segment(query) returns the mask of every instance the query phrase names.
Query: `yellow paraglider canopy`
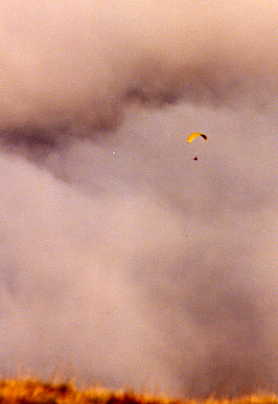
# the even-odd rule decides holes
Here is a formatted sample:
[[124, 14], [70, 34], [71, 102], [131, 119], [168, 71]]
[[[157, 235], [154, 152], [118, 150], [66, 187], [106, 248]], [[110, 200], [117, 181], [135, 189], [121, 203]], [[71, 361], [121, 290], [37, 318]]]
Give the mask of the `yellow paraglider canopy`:
[[207, 137], [205, 134], [198, 132], [193, 132], [187, 136], [187, 139], [186, 139], [188, 143], [190, 143], [198, 137], [200, 137], [198, 136], [202, 137], [206, 142], [208, 138]]

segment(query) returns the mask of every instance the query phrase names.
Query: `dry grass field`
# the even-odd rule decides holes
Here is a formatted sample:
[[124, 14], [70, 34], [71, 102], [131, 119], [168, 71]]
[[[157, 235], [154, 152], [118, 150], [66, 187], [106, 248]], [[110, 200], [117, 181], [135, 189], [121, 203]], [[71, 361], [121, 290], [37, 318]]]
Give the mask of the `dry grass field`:
[[56, 383], [44, 382], [34, 379], [24, 379], [20, 380], [10, 379], [0, 381], [0, 404], [278, 404], [278, 396], [272, 395], [253, 395], [230, 399], [225, 399], [217, 400], [211, 397], [205, 400], [201, 400], [185, 399], [181, 400], [168, 398], [163, 396], [152, 396], [145, 394], [137, 394], [132, 391], [121, 391], [123, 390], [113, 391], [102, 388], [94, 388], [83, 390], [78, 390], [73, 383]]

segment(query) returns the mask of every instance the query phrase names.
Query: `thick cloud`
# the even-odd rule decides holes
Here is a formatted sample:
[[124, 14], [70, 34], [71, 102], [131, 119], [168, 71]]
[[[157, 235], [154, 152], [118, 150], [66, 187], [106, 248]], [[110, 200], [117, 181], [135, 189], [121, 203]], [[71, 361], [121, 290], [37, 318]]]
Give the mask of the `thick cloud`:
[[0, 49], [2, 53], [0, 118], [3, 127], [18, 126], [53, 126], [67, 129], [71, 124], [103, 128], [113, 128], [119, 121], [127, 103], [133, 100], [141, 100], [146, 103], [170, 103], [182, 96], [188, 102], [212, 103], [220, 105], [233, 101], [238, 104], [239, 98], [262, 107], [268, 100], [268, 92], [277, 88], [277, 2], [270, 0], [267, 4], [257, 1], [235, 1], [227, 3], [220, 1], [166, 1], [159, 5], [154, 1], [141, 1], [130, 2], [123, 0], [108, 5], [100, 1], [81, 0], [78, 5], [73, 1], [48, 2], [31, 0], [23, 7], [19, 0], [3, 1], [0, 7], [1, 29]]
[[[227, 3], [212, 1], [117, 2], [108, 6], [103, 2], [28, 1], [23, 7], [20, 1], [10, 0], [0, 4], [2, 67], [0, 71], [2, 94], [0, 101], [1, 143], [0, 166], [1, 177], [0, 268], [0, 319], [1, 371], [3, 376], [29, 372], [41, 376], [75, 377], [81, 383], [101, 383], [111, 387], [125, 387], [181, 395], [232, 395], [260, 389], [277, 390], [276, 324], [277, 312], [277, 168], [277, 10], [277, 2], [237, 1]], [[192, 130], [204, 130], [210, 137], [208, 143], [185, 144], [183, 135]]]

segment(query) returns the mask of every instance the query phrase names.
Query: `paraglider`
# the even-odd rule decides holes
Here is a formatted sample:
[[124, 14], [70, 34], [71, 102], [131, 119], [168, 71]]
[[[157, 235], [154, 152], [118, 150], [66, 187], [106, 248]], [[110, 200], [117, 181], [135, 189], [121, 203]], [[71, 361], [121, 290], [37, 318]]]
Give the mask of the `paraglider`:
[[[195, 140], [198, 137], [202, 137], [206, 142], [208, 139], [207, 135], [204, 134], [199, 132], [194, 132], [190, 133], [187, 137], [186, 140], [188, 143], [192, 143], [194, 139]], [[198, 161], [198, 156], [194, 156], [193, 160], [196, 161]]]
[[204, 134], [199, 132], [192, 132], [192, 133], [188, 135], [186, 140], [187, 140], [188, 143], [192, 143], [192, 141], [196, 139], [196, 138], [200, 136], [201, 137], [206, 141], [208, 140], [207, 135]]

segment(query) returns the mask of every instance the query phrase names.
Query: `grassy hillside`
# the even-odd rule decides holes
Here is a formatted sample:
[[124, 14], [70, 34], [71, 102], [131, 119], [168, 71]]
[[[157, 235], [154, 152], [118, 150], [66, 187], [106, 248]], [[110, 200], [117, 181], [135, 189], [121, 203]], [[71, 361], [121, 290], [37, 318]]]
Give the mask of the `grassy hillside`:
[[79, 391], [72, 383], [46, 383], [38, 380], [30, 379], [24, 380], [0, 380], [0, 404], [93, 404], [278, 404], [278, 396], [273, 395], [265, 396], [261, 396], [253, 395], [231, 400], [214, 400], [213, 397], [203, 401], [187, 400], [188, 399], [181, 400], [137, 394], [130, 391], [112, 391], [100, 388], [95, 388]]

